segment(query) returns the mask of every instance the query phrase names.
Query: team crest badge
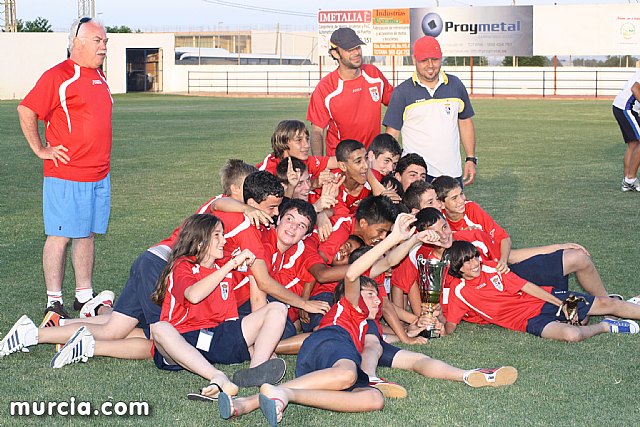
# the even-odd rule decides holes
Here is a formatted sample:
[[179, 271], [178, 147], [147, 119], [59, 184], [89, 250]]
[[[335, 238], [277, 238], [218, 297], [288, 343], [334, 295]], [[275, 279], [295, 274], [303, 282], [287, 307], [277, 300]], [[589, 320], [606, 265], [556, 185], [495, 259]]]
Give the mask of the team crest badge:
[[446, 104], [444, 108], [445, 108], [445, 113], [448, 115], [452, 114], [451, 113], [451, 106], [448, 104]]
[[491, 277], [491, 281], [494, 286], [498, 291], [502, 292], [504, 288], [500, 277], [496, 275], [496, 276]]
[[229, 293], [229, 284], [226, 282], [220, 282], [220, 287], [222, 299], [226, 301], [228, 299]]
[[379, 91], [377, 87], [370, 87], [369, 90], [371, 97], [374, 102], [379, 102], [380, 100], [380, 96]]

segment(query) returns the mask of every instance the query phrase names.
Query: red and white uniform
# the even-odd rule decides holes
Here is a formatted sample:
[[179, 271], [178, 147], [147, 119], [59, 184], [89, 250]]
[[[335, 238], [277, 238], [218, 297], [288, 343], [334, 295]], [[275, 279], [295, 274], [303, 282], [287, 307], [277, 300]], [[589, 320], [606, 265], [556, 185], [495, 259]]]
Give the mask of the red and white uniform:
[[324, 254], [328, 260], [332, 260], [339, 250], [341, 245], [348, 240], [349, 236], [354, 233], [355, 225], [355, 217], [348, 216], [346, 217], [341, 217], [334, 223], [332, 232], [326, 241], [319, 244], [318, 250]]
[[331, 156], [335, 155], [335, 148], [342, 139], [354, 139], [361, 142], [368, 148], [373, 138], [380, 133], [381, 115], [381, 104], [388, 105], [393, 88], [378, 68], [369, 64], [362, 64], [361, 69], [361, 75], [354, 80], [345, 80], [341, 79], [337, 69], [321, 79], [311, 96], [307, 114], [307, 118], [312, 124], [324, 129], [328, 127], [326, 135], [326, 155]]
[[[391, 279], [392, 286], [399, 288], [406, 294], [410, 291], [411, 287], [418, 282], [417, 260], [421, 257], [425, 259], [441, 259], [433, 253], [435, 247], [423, 244], [412, 249], [402, 262], [393, 271]], [[483, 262], [488, 261], [492, 261], [500, 256], [499, 248], [487, 233], [476, 229], [469, 229], [467, 230], [457, 231], [453, 233], [453, 239], [467, 241], [473, 244], [477, 247], [481, 255]], [[443, 314], [447, 317], [450, 290], [446, 280], [443, 286], [440, 302]], [[464, 320], [473, 323], [486, 324], [486, 321], [470, 312]]]
[[368, 329], [367, 322], [367, 318], [369, 314], [368, 308], [360, 296], [358, 306], [361, 312], [356, 309], [344, 296], [324, 315], [320, 322], [318, 330], [328, 326], [336, 325], [341, 327], [349, 333], [358, 351], [361, 353], [364, 347], [364, 340]]
[[[304, 161], [311, 179], [318, 176], [321, 172], [327, 168], [329, 160], [329, 156], [310, 156]], [[276, 176], [276, 168], [282, 159], [278, 159], [271, 153], [266, 156], [264, 160], [256, 165], [256, 168], [261, 171], [266, 171]]]
[[178, 332], [183, 333], [205, 328], [213, 328], [225, 321], [238, 318], [237, 306], [233, 289], [233, 280], [231, 274], [227, 274], [210, 295], [197, 304], [191, 304], [184, 296], [185, 290], [219, 269], [217, 263], [210, 269], [195, 263], [195, 257], [184, 257], [177, 260], [168, 278], [167, 290], [163, 303], [160, 320], [170, 322]]
[[[466, 314], [474, 313], [486, 320], [487, 322], [513, 330], [525, 332], [528, 320], [539, 315], [545, 302], [521, 291], [522, 287], [528, 282], [513, 273], [500, 274], [495, 270], [496, 263], [490, 261], [482, 265], [480, 277], [470, 280], [459, 279], [447, 276], [448, 284], [451, 290], [449, 298], [447, 321], [457, 324], [463, 319]], [[543, 287], [547, 292], [552, 288]]]
[[[223, 221], [226, 243], [223, 250], [224, 258], [218, 261], [222, 264], [231, 259], [231, 255], [234, 251], [248, 249], [259, 259], [266, 260], [264, 247], [262, 241], [262, 233], [267, 231], [261, 231], [251, 224], [249, 220], [244, 214], [235, 212], [229, 212], [215, 211], [212, 213]], [[245, 303], [250, 297], [249, 272], [242, 272], [234, 271], [234, 276], [236, 283], [234, 288], [236, 300], [239, 306]]]
[[45, 72], [20, 104], [37, 113], [38, 119], [45, 122], [45, 137], [50, 146], [64, 145], [68, 150], [67, 154], [71, 160], [66, 164], [58, 162], [57, 168], [52, 160], [44, 160], [44, 176], [82, 182], [96, 182], [105, 178], [110, 170], [110, 158], [112, 142], [112, 108], [113, 100], [104, 75], [101, 70], [82, 67], [68, 59]]
[[333, 207], [334, 214], [332, 218], [338, 218], [350, 215], [355, 215], [360, 201], [371, 195], [371, 186], [366, 182], [358, 195], [351, 195], [343, 185], [339, 188], [339, 192], [337, 198], [337, 204]]
[[468, 200], [465, 203], [465, 211], [464, 216], [461, 220], [454, 222], [449, 218], [447, 216], [447, 221], [453, 231], [458, 231], [473, 228], [477, 228], [489, 234], [493, 240], [499, 244], [505, 238], [509, 237], [508, 233], [485, 211], [476, 203]]

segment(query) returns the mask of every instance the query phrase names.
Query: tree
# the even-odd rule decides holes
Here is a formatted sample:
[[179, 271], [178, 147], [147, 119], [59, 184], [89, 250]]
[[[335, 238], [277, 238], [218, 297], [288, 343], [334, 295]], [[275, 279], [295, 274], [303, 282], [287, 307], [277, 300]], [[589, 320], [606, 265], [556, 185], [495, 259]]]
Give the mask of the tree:
[[51, 25], [47, 19], [42, 17], [38, 17], [32, 21], [23, 21], [19, 19], [16, 21], [17, 27], [18, 32], [52, 32], [52, 28]]
[[131, 28], [127, 26], [123, 25], [119, 26], [106, 26], [105, 29], [107, 33], [131, 33], [133, 32]]
[[[532, 56], [530, 57], [517, 57], [517, 62], [518, 66], [522, 66], [539, 67], [549, 66], [553, 65], [552, 61], [548, 57], [542, 56]], [[513, 56], [508, 56], [503, 59], [502, 64], [504, 66], [513, 66]]]

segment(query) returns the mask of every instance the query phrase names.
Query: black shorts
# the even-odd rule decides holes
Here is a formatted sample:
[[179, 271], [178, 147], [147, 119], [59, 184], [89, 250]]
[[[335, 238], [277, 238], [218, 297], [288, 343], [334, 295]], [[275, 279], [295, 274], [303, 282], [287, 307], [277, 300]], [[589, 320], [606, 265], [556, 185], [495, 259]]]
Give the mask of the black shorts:
[[368, 328], [367, 335], [371, 334], [377, 337], [382, 347], [382, 353], [378, 361], [378, 366], [391, 367], [393, 360], [395, 356], [401, 349], [386, 342], [384, 340], [380, 335], [380, 332], [374, 320], [367, 320]]
[[[565, 322], [567, 319], [562, 311], [559, 316], [556, 316], [558, 309], [556, 305], [549, 303], [545, 303], [539, 315], [528, 320], [526, 330], [529, 333], [537, 336], [541, 336], [543, 329], [550, 323], [557, 321]], [[583, 302], [578, 302], [578, 317], [581, 322], [586, 317], [593, 304], [595, 297], [590, 295], [573, 292], [569, 292], [568, 290], [552, 289], [551, 293], [559, 299], [563, 301], [568, 297], [569, 293], [571, 293], [578, 297], [582, 296], [587, 300], [588, 304]]]
[[114, 306], [114, 311], [138, 320], [138, 327], [143, 329], [146, 336], [149, 338], [149, 325], [158, 322], [160, 317], [161, 306], [151, 301], [150, 296], [155, 290], [157, 282], [166, 264], [165, 260], [147, 250], [140, 255], [134, 262], [130, 270], [130, 275], [121, 293]]
[[328, 326], [312, 333], [304, 342], [298, 354], [296, 366], [296, 378], [306, 374], [324, 369], [330, 368], [338, 361], [344, 359], [353, 361], [357, 367], [357, 379], [355, 383], [345, 391], [350, 391], [356, 388], [369, 387], [369, 376], [361, 370], [360, 366], [362, 361], [361, 356], [347, 331], [341, 327], [337, 326]]
[[568, 275], [564, 276], [563, 261], [563, 251], [562, 249], [552, 253], [537, 255], [527, 259], [519, 263], [509, 265], [510, 270], [520, 277], [534, 284], [541, 286], [550, 286], [564, 290], [568, 289]]
[[640, 116], [635, 110], [623, 110], [614, 106], [612, 108], [614, 116], [618, 124], [625, 143], [640, 141]]
[[[213, 364], [230, 364], [241, 363], [250, 360], [250, 354], [248, 350], [247, 344], [242, 333], [241, 324], [242, 320], [230, 320], [223, 322], [213, 329], [203, 329], [187, 332], [181, 334], [184, 339], [204, 356], [206, 360]], [[160, 369], [174, 371], [178, 371], [183, 369], [180, 365], [170, 364], [166, 361], [160, 352], [156, 349], [154, 353], [154, 363]]]

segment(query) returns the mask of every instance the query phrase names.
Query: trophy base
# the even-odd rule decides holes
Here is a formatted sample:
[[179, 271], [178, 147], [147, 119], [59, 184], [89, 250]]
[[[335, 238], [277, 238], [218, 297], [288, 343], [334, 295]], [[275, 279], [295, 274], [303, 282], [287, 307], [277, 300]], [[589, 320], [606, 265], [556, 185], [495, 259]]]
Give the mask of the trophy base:
[[419, 333], [419, 336], [429, 339], [433, 339], [440, 338], [441, 336], [438, 330], [433, 329], [431, 330], [423, 330], [423, 331]]

